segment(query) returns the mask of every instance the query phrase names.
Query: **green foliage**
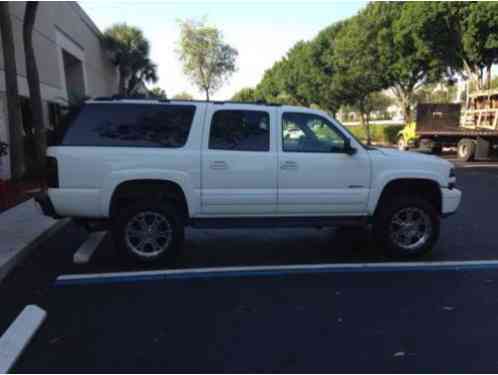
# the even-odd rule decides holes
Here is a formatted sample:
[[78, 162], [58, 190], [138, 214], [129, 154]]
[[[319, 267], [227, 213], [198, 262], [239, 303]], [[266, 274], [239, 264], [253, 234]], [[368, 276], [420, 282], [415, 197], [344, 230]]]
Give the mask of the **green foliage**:
[[417, 103], [452, 103], [456, 99], [457, 89], [456, 85], [445, 85], [443, 82], [438, 84], [427, 84], [423, 86], [416, 92], [415, 97]]
[[232, 96], [231, 100], [235, 101], [246, 102], [257, 102], [258, 100], [262, 100], [262, 97], [258, 94], [257, 90], [253, 88], [247, 87], [248, 88], [243, 88], [237, 92]]
[[167, 96], [165, 90], [158, 86], [156, 86], [149, 90], [149, 95], [156, 98], [161, 99], [167, 99]]
[[103, 44], [111, 54], [113, 63], [117, 66], [120, 74], [119, 91], [119, 95], [133, 95], [140, 82], [157, 82], [157, 66], [149, 59], [150, 46], [148, 41], [139, 28], [125, 24], [127, 23], [120, 23], [112, 26], [105, 30], [103, 37]]
[[217, 91], [236, 69], [236, 59], [238, 54], [237, 50], [224, 42], [220, 30], [214, 27], [209, 26], [202, 22], [189, 20], [185, 21], [180, 21], [180, 37], [178, 53], [183, 64], [184, 72], [200, 90], [205, 91], [207, 101], [210, 95]]
[[173, 99], [180, 100], [192, 100], [195, 98], [189, 93], [184, 91], [179, 93], [174, 96], [173, 95]]
[[[376, 143], [387, 144], [395, 144], [399, 132], [403, 129], [403, 125], [370, 125], [370, 134], [372, 142]], [[359, 126], [348, 126], [348, 130], [350, 130], [356, 137], [365, 142], [367, 141], [367, 135], [365, 127]]]

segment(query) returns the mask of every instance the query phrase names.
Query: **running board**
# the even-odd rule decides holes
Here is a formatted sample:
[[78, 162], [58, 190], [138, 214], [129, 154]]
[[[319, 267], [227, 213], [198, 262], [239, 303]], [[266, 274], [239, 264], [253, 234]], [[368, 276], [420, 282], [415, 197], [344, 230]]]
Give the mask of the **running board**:
[[190, 219], [189, 223], [192, 227], [197, 228], [227, 229], [232, 228], [273, 228], [277, 227], [282, 228], [307, 227], [326, 227], [345, 226], [360, 227], [368, 225], [368, 217], [364, 216], [345, 216], [341, 217], [269, 217], [247, 218], [198, 218]]

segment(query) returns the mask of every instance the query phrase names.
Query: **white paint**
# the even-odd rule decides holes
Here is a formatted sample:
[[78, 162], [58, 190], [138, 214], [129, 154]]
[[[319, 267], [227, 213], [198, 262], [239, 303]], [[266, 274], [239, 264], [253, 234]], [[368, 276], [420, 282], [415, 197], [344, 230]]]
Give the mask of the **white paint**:
[[21, 313], [9, 327], [5, 333], [0, 338], [0, 373], [7, 373], [13, 366], [45, 319], [47, 314], [44, 310], [35, 305], [27, 305]]
[[97, 248], [104, 238], [107, 232], [102, 231], [100, 232], [95, 232], [90, 234], [88, 238], [79, 248], [74, 254], [73, 258], [73, 262], [77, 264], [84, 264], [89, 262], [92, 256]]
[[259, 272], [263, 271], [270, 272], [274, 271], [278, 272], [285, 271], [311, 271], [329, 270], [332, 272], [337, 269], [349, 269], [352, 271], [361, 272], [379, 268], [386, 269], [416, 269], [423, 270], [429, 268], [433, 269], [444, 268], [454, 268], [485, 265], [498, 267], [498, 260], [492, 260], [488, 261], [447, 261], [425, 262], [388, 262], [366, 263], [355, 263], [313, 264], [285, 265], [261, 266], [221, 267], [191, 268], [167, 270], [103, 273], [60, 275], [56, 281], [80, 280], [84, 280], [114, 278], [149, 276], [174, 276], [190, 274], [193, 275], [207, 273], [252, 272]]

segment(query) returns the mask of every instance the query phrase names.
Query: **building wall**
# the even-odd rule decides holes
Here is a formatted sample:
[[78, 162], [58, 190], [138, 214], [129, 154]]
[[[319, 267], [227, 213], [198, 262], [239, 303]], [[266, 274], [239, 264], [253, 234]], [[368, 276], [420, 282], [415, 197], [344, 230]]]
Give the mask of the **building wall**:
[[[42, 97], [44, 104], [46, 122], [48, 125], [48, 102], [56, 102], [64, 104], [68, 101], [68, 91], [64, 70], [63, 51], [70, 53], [82, 62], [83, 77], [82, 77], [85, 95], [89, 97], [111, 95], [117, 92], [117, 73], [102, 45], [99, 36], [100, 32], [92, 21], [76, 2], [40, 2], [33, 35], [33, 41], [36, 59], [39, 72]], [[15, 44], [19, 91], [20, 96], [29, 97], [26, 75], [25, 61], [22, 34], [22, 26], [25, 8], [25, 2], [9, 2]], [[8, 142], [8, 135], [6, 110], [4, 64], [1, 37], [0, 40], [0, 141]], [[4, 158], [0, 163], [0, 178], [8, 178], [10, 169], [8, 158]], [[80, 78], [72, 81], [81, 81]]]

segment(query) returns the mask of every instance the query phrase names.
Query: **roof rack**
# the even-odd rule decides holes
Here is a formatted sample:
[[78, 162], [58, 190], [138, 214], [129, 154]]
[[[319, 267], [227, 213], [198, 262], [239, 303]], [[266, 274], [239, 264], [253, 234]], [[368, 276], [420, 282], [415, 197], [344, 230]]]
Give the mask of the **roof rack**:
[[136, 100], [153, 101], [155, 100], [159, 102], [183, 102], [206, 103], [210, 103], [222, 105], [225, 104], [243, 104], [254, 105], [277, 106], [281, 106], [282, 104], [270, 102], [267, 102], [263, 100], [259, 100], [255, 102], [243, 101], [222, 101], [214, 100], [206, 101], [208, 100], [180, 99], [164, 99], [149, 97], [149, 98], [141, 96], [133, 97], [135, 96], [126, 96], [114, 95], [112, 96], [108, 96], [96, 97], [91, 100], [96, 101], [107, 101], [130, 100]]

